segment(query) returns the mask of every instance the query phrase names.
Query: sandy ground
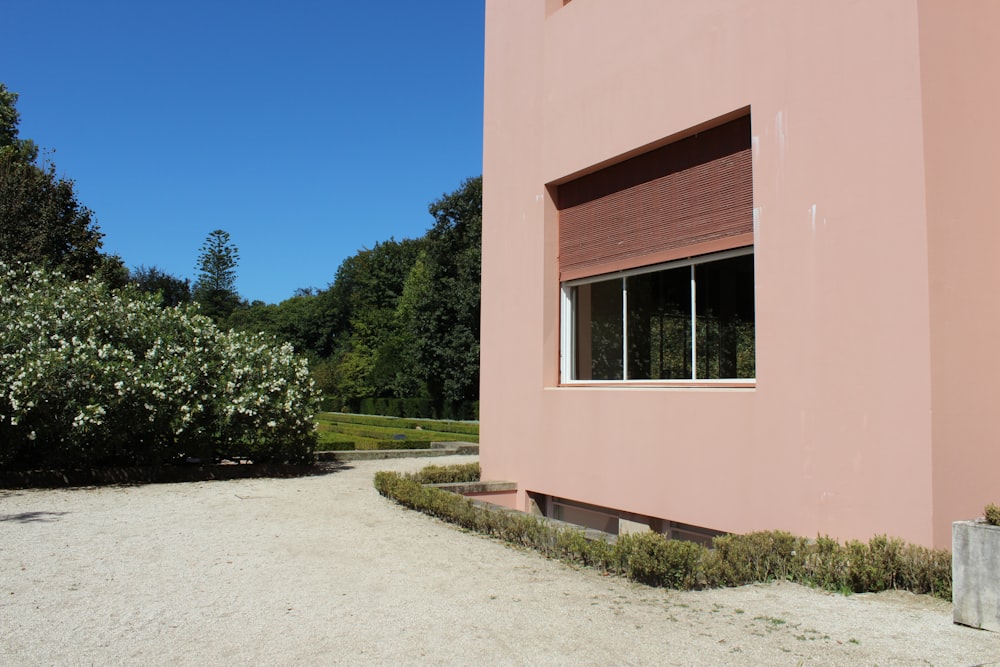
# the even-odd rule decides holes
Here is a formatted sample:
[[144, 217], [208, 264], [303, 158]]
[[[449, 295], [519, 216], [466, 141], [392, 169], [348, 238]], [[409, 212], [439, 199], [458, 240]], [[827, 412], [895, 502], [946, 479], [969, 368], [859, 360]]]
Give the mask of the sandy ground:
[[[376, 469], [417, 470], [428, 460], [357, 462], [329, 475], [301, 479], [255, 480], [36, 491], [0, 491], [0, 664], [321, 665], [325, 664], [648, 665], [955, 665], [1000, 664], [1000, 636], [951, 624], [951, 605], [928, 597], [897, 593], [843, 597], [785, 583], [689, 593], [651, 589], [519, 551], [399, 507], [378, 496], [370, 483]], [[451, 457], [434, 463], [468, 462], [471, 457]]]

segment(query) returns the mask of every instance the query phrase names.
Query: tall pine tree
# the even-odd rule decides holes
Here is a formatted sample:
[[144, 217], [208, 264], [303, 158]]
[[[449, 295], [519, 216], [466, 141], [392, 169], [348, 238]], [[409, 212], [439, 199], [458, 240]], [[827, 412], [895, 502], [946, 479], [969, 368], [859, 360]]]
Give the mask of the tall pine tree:
[[229, 233], [218, 228], [209, 234], [201, 247], [196, 268], [198, 274], [193, 291], [194, 300], [200, 304], [203, 314], [213, 318], [216, 322], [220, 322], [229, 316], [240, 303], [240, 298], [235, 288], [236, 270], [239, 260], [238, 248], [231, 242]]

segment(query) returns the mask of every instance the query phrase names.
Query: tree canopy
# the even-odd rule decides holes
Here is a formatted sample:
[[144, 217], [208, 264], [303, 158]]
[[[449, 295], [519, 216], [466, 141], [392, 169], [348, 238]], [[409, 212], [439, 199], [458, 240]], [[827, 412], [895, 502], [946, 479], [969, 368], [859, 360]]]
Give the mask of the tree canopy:
[[239, 251], [227, 231], [217, 229], [208, 234], [199, 250], [194, 284], [153, 267], [138, 266], [130, 273], [120, 257], [101, 253], [102, 237], [91, 210], [79, 201], [73, 181], [58, 175], [49, 151], [41, 154], [34, 142], [19, 137], [18, 95], [0, 82], [0, 263], [37, 265], [57, 271], [71, 280], [94, 277], [111, 289], [132, 289], [157, 295], [159, 306], [168, 309], [194, 300], [220, 327], [267, 334], [290, 344], [309, 359], [315, 379], [337, 407], [349, 406], [355, 409], [366, 399], [408, 399], [431, 403], [436, 417], [469, 414], [468, 406], [478, 398], [482, 177], [472, 178], [428, 205], [434, 223], [421, 238], [382, 241], [343, 260], [326, 289], [304, 289], [279, 304], [245, 303], [236, 290]]
[[202, 312], [220, 322], [231, 314], [241, 302], [235, 287], [236, 271], [239, 260], [238, 248], [231, 242], [228, 232], [218, 229], [211, 232], [206, 238], [200, 249], [197, 265], [198, 276], [194, 286], [194, 300], [201, 305]]
[[0, 82], [0, 147], [13, 145], [17, 140], [18, 136], [19, 114], [16, 108], [16, 103], [18, 98], [18, 94], [8, 90], [4, 84]]
[[155, 266], [147, 267], [140, 265], [130, 272], [128, 280], [137, 287], [140, 292], [151, 294], [157, 294], [161, 307], [173, 307], [192, 301], [190, 282], [189, 280], [179, 278], [164, 271]]
[[102, 236], [90, 210], [78, 201], [73, 181], [58, 176], [53, 162], [39, 160], [38, 151], [33, 142], [18, 137], [19, 115], [16, 108], [18, 96], [0, 82], [0, 260], [11, 262], [28, 262], [56, 268], [72, 278], [80, 278], [94, 274], [106, 262], [100, 252]]
[[482, 178], [467, 179], [455, 192], [444, 195], [428, 206], [435, 224], [419, 239], [387, 240], [346, 258], [338, 267], [332, 283], [324, 290], [300, 290], [295, 296], [275, 305], [256, 303], [236, 308], [225, 321], [229, 327], [266, 332], [294, 344], [297, 351], [313, 359], [313, 376], [338, 409], [343, 406], [358, 407], [363, 399], [415, 399], [430, 402], [436, 416], [468, 414], [468, 406], [478, 399]]

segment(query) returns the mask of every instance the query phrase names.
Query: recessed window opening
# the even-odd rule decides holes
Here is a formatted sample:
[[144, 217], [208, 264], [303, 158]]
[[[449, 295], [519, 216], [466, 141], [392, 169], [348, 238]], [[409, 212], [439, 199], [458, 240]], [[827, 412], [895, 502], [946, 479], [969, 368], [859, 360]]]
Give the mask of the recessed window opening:
[[619, 533], [619, 516], [610, 510], [605, 511], [578, 503], [567, 501], [557, 498], [552, 498], [549, 505], [552, 518], [615, 535]]
[[602, 382], [751, 380], [755, 375], [755, 341], [753, 249], [748, 247], [646, 267], [565, 282], [562, 286], [563, 382]]
[[559, 217], [558, 262], [561, 291], [561, 383], [691, 382], [748, 384], [755, 377], [754, 260], [753, 186], [750, 115], [746, 114], [553, 187]]

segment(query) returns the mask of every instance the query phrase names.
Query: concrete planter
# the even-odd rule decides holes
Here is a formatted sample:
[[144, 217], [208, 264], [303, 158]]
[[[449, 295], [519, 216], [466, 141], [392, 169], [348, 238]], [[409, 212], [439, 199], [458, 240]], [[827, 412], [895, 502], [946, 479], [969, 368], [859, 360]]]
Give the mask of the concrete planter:
[[982, 520], [953, 522], [953, 621], [957, 623], [1000, 633], [1000, 526], [989, 525]]

